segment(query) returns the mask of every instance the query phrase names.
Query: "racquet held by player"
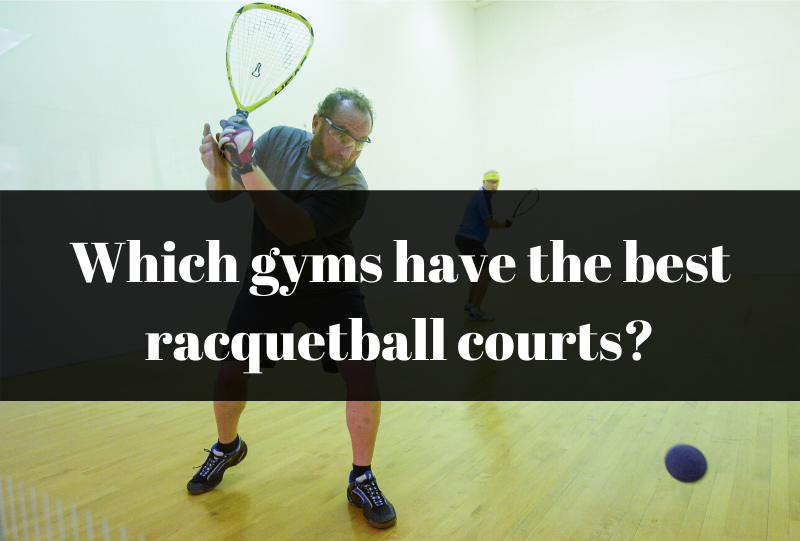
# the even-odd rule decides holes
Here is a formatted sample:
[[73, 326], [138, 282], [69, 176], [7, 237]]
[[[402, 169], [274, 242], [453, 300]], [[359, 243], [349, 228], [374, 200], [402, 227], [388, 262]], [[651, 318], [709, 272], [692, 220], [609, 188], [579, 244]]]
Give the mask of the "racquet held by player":
[[[253, 142], [252, 129], [240, 115], [221, 122], [222, 132], [215, 137], [206, 123], [200, 148], [202, 161], [208, 172], [207, 187], [212, 198], [222, 202], [246, 191], [256, 207], [251, 245], [254, 257], [278, 246], [283, 252], [291, 245], [294, 253], [354, 254], [349, 233], [362, 216], [366, 205], [367, 183], [355, 162], [369, 141], [373, 116], [371, 102], [356, 90], [336, 89], [320, 103], [312, 121], [312, 133], [285, 126], [275, 126]], [[291, 297], [255, 297], [250, 292], [251, 275], [247, 275], [231, 315], [225, 334], [264, 332], [287, 333], [301, 320], [314, 332], [327, 333], [331, 325], [341, 325], [347, 333], [354, 318], [360, 319], [365, 330], [372, 331], [368, 315], [357, 283], [301, 284]], [[379, 488], [371, 466], [380, 420], [381, 407], [374, 362], [347, 359], [333, 362], [324, 351], [321, 366], [327, 372], [340, 373], [347, 389], [346, 417], [354, 457], [346, 493], [349, 503], [360, 508], [367, 522], [375, 528], [389, 528], [396, 523], [395, 509]], [[247, 447], [237, 428], [246, 403], [249, 377], [244, 363], [222, 361], [214, 392], [214, 409], [219, 439], [187, 488], [192, 495], [212, 491], [222, 480], [225, 469], [238, 465], [247, 455]], [[261, 365], [273, 369], [275, 361], [268, 361]], [[260, 358], [269, 359], [264, 350]]]

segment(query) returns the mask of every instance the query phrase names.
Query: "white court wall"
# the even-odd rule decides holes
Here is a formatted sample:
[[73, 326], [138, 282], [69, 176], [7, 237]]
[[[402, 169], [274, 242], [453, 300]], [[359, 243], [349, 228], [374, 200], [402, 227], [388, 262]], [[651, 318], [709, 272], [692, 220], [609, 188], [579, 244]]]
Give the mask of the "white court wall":
[[[467, 2], [287, 1], [284, 5], [305, 15], [314, 25], [317, 41], [301, 73], [282, 94], [250, 117], [258, 133], [278, 124], [308, 127], [317, 102], [335, 86], [357, 87], [374, 100], [377, 114], [372, 146], [359, 160], [372, 189], [465, 189], [489, 167], [502, 171], [504, 188], [583, 189], [796, 189], [800, 187], [800, 31], [800, 2], [725, 1], [721, 2], [554, 2], [500, 1], [473, 10]], [[229, 24], [239, 2], [0, 2], [0, 157], [0, 189], [202, 189], [203, 173], [196, 151], [203, 122], [215, 123], [234, 111], [225, 73], [223, 51]]]
[[[224, 50], [230, 23], [241, 2], [108, 2], [0, 2], [0, 51], [20, 41], [0, 54], [0, 189], [204, 189], [204, 174], [198, 151], [204, 121], [215, 125], [236, 110], [226, 79]], [[318, 102], [334, 87], [357, 87], [374, 101], [376, 113], [373, 143], [358, 161], [372, 189], [405, 189], [456, 188], [479, 169], [477, 126], [477, 73], [474, 10], [465, 2], [287, 1], [281, 4], [308, 17], [315, 30], [315, 45], [302, 70], [286, 90], [250, 116], [251, 124], [259, 134], [275, 124], [309, 128]]]
[[504, 188], [584, 189], [799, 189], [800, 179], [800, 2], [725, 1], [721, 2], [493, 2], [476, 11], [479, 78], [481, 168], [501, 171]]

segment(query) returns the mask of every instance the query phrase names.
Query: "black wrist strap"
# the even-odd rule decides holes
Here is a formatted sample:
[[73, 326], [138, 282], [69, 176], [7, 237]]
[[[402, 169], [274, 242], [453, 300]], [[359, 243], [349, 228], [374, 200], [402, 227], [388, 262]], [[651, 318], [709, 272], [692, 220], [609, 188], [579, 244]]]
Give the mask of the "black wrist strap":
[[234, 167], [231, 168], [231, 175], [234, 180], [238, 183], [243, 186], [242, 174], [243, 175], [254, 171], [253, 167], [252, 162], [238, 168]]

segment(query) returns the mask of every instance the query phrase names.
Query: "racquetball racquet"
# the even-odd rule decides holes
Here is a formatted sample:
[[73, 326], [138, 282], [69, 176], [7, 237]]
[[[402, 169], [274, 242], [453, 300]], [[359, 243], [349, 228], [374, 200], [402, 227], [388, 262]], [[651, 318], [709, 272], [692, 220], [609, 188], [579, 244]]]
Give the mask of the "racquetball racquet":
[[237, 11], [232, 22], [227, 40], [226, 57], [228, 80], [237, 108], [237, 113], [245, 118], [256, 109], [271, 100], [289, 84], [303, 65], [313, 45], [314, 35], [311, 25], [303, 16], [283, 7], [260, 3], [252, 3], [244, 6]]
[[523, 215], [530, 211], [539, 202], [540, 196], [539, 190], [535, 188], [526, 193], [522, 198], [516, 208], [513, 214], [512, 219]]

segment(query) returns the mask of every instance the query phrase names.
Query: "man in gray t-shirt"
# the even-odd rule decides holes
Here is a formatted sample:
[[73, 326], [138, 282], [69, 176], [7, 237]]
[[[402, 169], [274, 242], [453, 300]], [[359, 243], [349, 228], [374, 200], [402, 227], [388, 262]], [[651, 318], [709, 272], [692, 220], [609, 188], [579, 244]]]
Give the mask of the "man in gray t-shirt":
[[[284, 242], [256, 216], [254, 220], [251, 248], [252, 256], [267, 253], [270, 248], [279, 247], [282, 254], [332, 254], [339, 257], [345, 254], [354, 255], [350, 232], [363, 214], [368, 196], [366, 179], [354, 162], [348, 170], [335, 177], [322, 174], [309, 155], [314, 138], [311, 133], [295, 128], [280, 126], [271, 129], [259, 138], [254, 145], [253, 160], [278, 189], [309, 214], [312, 219], [316, 236], [313, 241], [291, 245]], [[358, 290], [358, 284], [313, 284], [314, 291], [329, 291], [346, 288]], [[263, 198], [268, 198], [270, 194], [256, 194], [257, 204]], [[312, 285], [302, 280], [300, 287], [304, 289]]]
[[[250, 250], [254, 257], [279, 247], [281, 254], [354, 255], [349, 233], [363, 214], [367, 198], [367, 184], [356, 163], [372, 132], [373, 118], [371, 102], [356, 90], [337, 89], [320, 103], [312, 123], [312, 133], [288, 127], [275, 127], [254, 141], [253, 132], [242, 114], [221, 122], [223, 130], [215, 139], [206, 123], [200, 153], [208, 172], [207, 188], [214, 201], [227, 201], [247, 190], [255, 208]], [[239, 333], [289, 333], [296, 322], [304, 322], [312, 332], [326, 334], [331, 325], [341, 324], [341, 331], [350, 335], [351, 318], [361, 319], [363, 332], [372, 331], [358, 284], [301, 283], [290, 297], [273, 296], [259, 297], [249, 293], [253, 270], [249, 270], [231, 315], [226, 333], [229, 337]], [[371, 467], [381, 408], [374, 361], [348, 360], [349, 344], [342, 343], [344, 361], [334, 361], [324, 352], [322, 364], [327, 372], [339, 372], [347, 385], [347, 423], [353, 448], [353, 465], [346, 494], [350, 503], [362, 509], [367, 522], [375, 528], [388, 528], [395, 524], [396, 512], [377, 486]], [[225, 470], [240, 463], [247, 455], [247, 446], [238, 434], [238, 423], [247, 400], [247, 363], [222, 360], [214, 392], [214, 408], [219, 438], [204, 464], [186, 487], [191, 494], [202, 494], [215, 488], [221, 481]], [[261, 363], [271, 368], [275, 362]]]

